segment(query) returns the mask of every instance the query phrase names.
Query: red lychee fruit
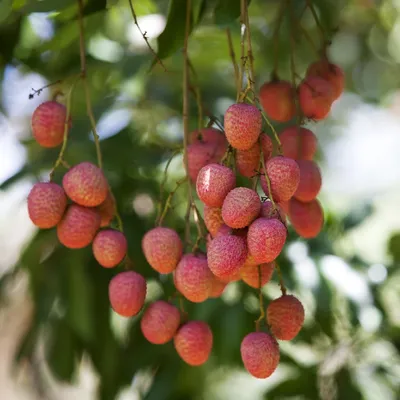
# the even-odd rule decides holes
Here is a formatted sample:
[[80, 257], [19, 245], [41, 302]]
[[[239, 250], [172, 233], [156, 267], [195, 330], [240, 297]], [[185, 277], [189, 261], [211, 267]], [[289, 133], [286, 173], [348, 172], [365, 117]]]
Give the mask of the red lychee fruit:
[[72, 249], [78, 249], [86, 247], [91, 243], [100, 227], [101, 217], [96, 209], [84, 207], [76, 204], [72, 204], [67, 208], [63, 217], [57, 226], [57, 235], [60, 242], [65, 246]]
[[180, 325], [180, 313], [177, 307], [165, 301], [159, 300], [149, 305], [143, 314], [140, 324], [141, 326], [141, 330], [144, 336], [150, 343], [157, 344], [164, 344], [172, 340]]
[[299, 103], [302, 111], [305, 117], [315, 120], [321, 120], [326, 118], [330, 111], [333, 100], [333, 87], [327, 80], [314, 76], [309, 76], [299, 85]]
[[268, 283], [272, 277], [274, 271], [275, 265], [274, 263], [266, 263], [261, 265], [242, 267], [240, 271], [241, 278], [245, 283], [252, 287], [257, 289], [260, 288], [260, 280], [259, 267], [261, 271], [261, 287]]
[[285, 213], [281, 206], [279, 204], [275, 203], [276, 207], [275, 209], [271, 201], [267, 201], [263, 203], [262, 204], [261, 209], [259, 215], [259, 217], [265, 218], [269, 219], [274, 218], [280, 219], [281, 221], [285, 221], [286, 217]]
[[317, 139], [314, 133], [308, 129], [302, 127], [292, 126], [285, 129], [280, 133], [279, 137], [282, 145], [283, 155], [290, 158], [298, 160], [304, 159], [307, 160], [312, 160], [317, 150]]
[[273, 150], [273, 143], [271, 139], [267, 134], [263, 133], [260, 136], [261, 149], [263, 150], [263, 154], [264, 156], [265, 162], [271, 157]]
[[242, 267], [240, 268], [252, 267], [256, 266], [260, 263], [257, 263], [252, 255], [251, 255], [249, 251], [246, 259]]
[[109, 225], [114, 217], [115, 213], [115, 206], [113, 197], [110, 191], [107, 194], [106, 199], [98, 206], [97, 207], [98, 212], [100, 213], [101, 219], [101, 227], [105, 227]]
[[211, 289], [209, 296], [211, 298], [219, 298], [223, 293], [227, 285], [227, 283], [225, 282], [223, 282], [213, 275], [213, 277]]
[[285, 216], [289, 214], [289, 201], [282, 201], [277, 204], [279, 207], [283, 212]]
[[237, 274], [247, 258], [247, 250], [245, 238], [232, 235], [228, 235], [224, 236], [219, 236], [213, 239], [213, 240], [210, 244], [207, 252], [208, 264], [211, 271], [215, 276], [221, 280], [228, 280]]
[[236, 180], [235, 175], [232, 170], [224, 166], [217, 164], [209, 164], [201, 169], [198, 175], [196, 183], [196, 188], [199, 199], [205, 204], [210, 207], [221, 207], [226, 196], [235, 186]]
[[174, 272], [174, 280], [175, 286], [180, 293], [190, 301], [197, 303], [205, 301], [209, 296], [212, 287], [213, 275], [208, 267], [207, 258], [204, 254], [185, 254], [180, 261]]
[[143, 276], [133, 271], [127, 271], [116, 274], [111, 280], [109, 284], [109, 300], [114, 311], [118, 314], [125, 317], [130, 317], [139, 313], [144, 304], [147, 288], [146, 282]]
[[41, 183], [36, 183], [32, 188], [28, 196], [27, 201], [28, 213], [31, 220], [34, 224], [40, 228], [45, 229], [51, 228], [57, 225], [60, 221], [63, 215], [67, 205], [67, 198], [62, 187], [57, 184], [50, 182], [43, 182]]
[[107, 181], [101, 169], [89, 162], [83, 162], [76, 165], [69, 170], [63, 177], [63, 186], [66, 193], [71, 200], [80, 205], [88, 207], [94, 207], [100, 205], [106, 198], [109, 190]]
[[196, 180], [200, 170], [205, 166], [210, 163], [213, 157], [214, 151], [213, 147], [210, 143], [206, 143], [197, 141], [189, 145], [187, 149], [188, 167], [188, 174], [192, 182], [196, 182]]
[[318, 200], [316, 199], [306, 203], [292, 198], [289, 203], [289, 216], [292, 226], [299, 236], [309, 239], [317, 236], [322, 229], [324, 222], [324, 217], [322, 208]]
[[261, 201], [256, 191], [245, 187], [237, 187], [229, 192], [225, 198], [222, 208], [222, 217], [225, 224], [232, 228], [239, 229], [247, 226], [259, 215], [261, 207]]
[[222, 212], [221, 208], [204, 206], [204, 221], [208, 231], [209, 231], [212, 237], [214, 237], [217, 233], [221, 226], [223, 225]]
[[162, 274], [166, 274], [172, 272], [176, 267], [182, 256], [183, 246], [182, 242], [176, 231], [165, 227], [156, 227], [145, 234], [142, 240], [142, 249], [147, 261], [153, 269]]
[[215, 237], [223, 236], [232, 235], [233, 231], [234, 230], [230, 227], [224, 224], [218, 229], [217, 234], [216, 233]]
[[227, 284], [233, 282], [240, 281], [241, 279], [240, 268], [239, 271], [237, 271], [234, 273], [230, 275], [226, 276], [222, 278], [217, 278], [220, 279], [223, 283]]
[[[267, 173], [270, 183], [273, 200], [277, 202], [286, 201], [290, 199], [297, 189], [300, 178], [300, 170], [296, 161], [287, 157], [277, 156], [270, 159], [266, 164]], [[270, 197], [267, 182], [265, 176], [262, 176], [260, 180], [262, 188], [266, 195]]]
[[212, 145], [213, 149], [212, 156], [209, 162], [219, 162], [224, 155], [227, 149], [228, 144], [226, 139], [224, 135], [220, 130], [213, 128], [204, 128], [199, 135], [199, 131], [195, 131], [190, 134], [190, 143], [200, 142]]
[[271, 262], [277, 258], [281, 252], [286, 240], [287, 232], [286, 228], [283, 223], [276, 219], [257, 218], [250, 226], [248, 231], [247, 240], [248, 250], [258, 264], [267, 263]]
[[227, 110], [224, 117], [224, 125], [226, 138], [231, 146], [239, 150], [248, 150], [256, 143], [261, 132], [262, 124], [262, 115], [258, 108], [253, 105], [242, 103], [238, 103], [230, 106]]
[[67, 111], [65, 106], [55, 101], [46, 101], [38, 106], [35, 110], [32, 116], [31, 125], [33, 136], [38, 143], [43, 147], [48, 148], [58, 147], [63, 141], [66, 117]]
[[305, 202], [309, 202], [315, 199], [319, 193], [321, 188], [322, 183], [322, 179], [320, 170], [318, 166], [314, 161], [306, 160], [297, 160], [300, 170], [300, 179], [299, 184], [295, 193], [293, 197], [301, 201]]
[[277, 368], [280, 359], [279, 346], [276, 340], [270, 335], [264, 332], [253, 332], [245, 336], [245, 337], [242, 341], [240, 350], [241, 352], [241, 356], [245, 369], [253, 376], [257, 378], [262, 379], [269, 377]]
[[289, 81], [271, 81], [273, 82], [264, 83], [261, 87], [259, 93], [260, 102], [264, 110], [268, 117], [278, 122], [287, 122], [293, 118], [296, 112], [295, 99], [295, 90]]
[[122, 232], [112, 229], [106, 229], [98, 232], [93, 241], [92, 248], [94, 256], [100, 265], [106, 268], [111, 268], [117, 266], [124, 258], [126, 254], [127, 250], [127, 241], [124, 234]]
[[297, 336], [303, 325], [305, 316], [304, 313], [304, 309], [300, 301], [295, 297], [291, 295], [282, 295], [281, 297], [272, 301], [267, 308], [267, 321], [271, 329], [272, 334], [278, 339], [283, 340], [291, 340]]
[[332, 85], [333, 89], [333, 99], [335, 100], [339, 98], [343, 92], [344, 87], [345, 83], [345, 76], [343, 71], [338, 65], [331, 63], [327, 60], [322, 59], [310, 65], [307, 70], [307, 76], [317, 76], [328, 81]]
[[212, 349], [213, 341], [213, 336], [209, 325], [202, 321], [190, 321], [182, 326], [178, 331], [174, 337], [174, 343], [176, 351], [183, 361], [192, 366], [198, 366], [204, 364], [208, 359]]
[[249, 178], [256, 175], [258, 168], [259, 170], [260, 158], [260, 145], [257, 141], [250, 149], [246, 150], [237, 150], [236, 155], [236, 167], [238, 172], [242, 175]]

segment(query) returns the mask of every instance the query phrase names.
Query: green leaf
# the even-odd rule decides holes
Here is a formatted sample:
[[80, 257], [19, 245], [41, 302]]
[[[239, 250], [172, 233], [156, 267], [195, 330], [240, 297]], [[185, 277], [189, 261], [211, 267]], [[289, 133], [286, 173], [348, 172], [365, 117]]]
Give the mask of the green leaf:
[[388, 250], [389, 254], [393, 257], [394, 262], [400, 262], [400, 232], [397, 232], [391, 236], [388, 242]]
[[339, 399], [361, 400], [364, 398], [359, 389], [356, 385], [348, 369], [344, 368], [337, 373], [336, 378], [337, 386], [338, 390], [337, 397]]
[[240, 4], [241, 0], [219, 0], [216, 6], [214, 11], [215, 21], [216, 24], [222, 27], [225, 27], [229, 25], [233, 22], [239, 17], [241, 12], [240, 8]]
[[76, 0], [28, 0], [24, 6], [22, 11], [26, 14], [37, 12], [49, 12], [60, 11], [70, 6], [71, 5], [76, 4]]

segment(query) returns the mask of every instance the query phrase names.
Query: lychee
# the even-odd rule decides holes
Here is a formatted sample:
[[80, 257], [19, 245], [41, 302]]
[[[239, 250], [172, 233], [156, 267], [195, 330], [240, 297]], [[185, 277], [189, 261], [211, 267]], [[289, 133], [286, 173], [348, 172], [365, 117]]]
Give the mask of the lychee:
[[[241, 278], [245, 283], [254, 288], [260, 288], [260, 280], [262, 288], [267, 282], [268, 283], [272, 277], [274, 271], [275, 265], [274, 263], [266, 263], [261, 265], [242, 267], [240, 271]], [[261, 278], [259, 272], [261, 272]]]
[[106, 229], [98, 232], [93, 241], [92, 247], [94, 256], [100, 265], [106, 268], [111, 268], [117, 266], [124, 258], [126, 254], [127, 250], [127, 241], [124, 234], [122, 232], [112, 229]]
[[278, 122], [287, 122], [293, 118], [296, 112], [295, 99], [295, 90], [289, 81], [271, 81], [273, 82], [264, 83], [261, 87], [259, 93], [260, 102], [264, 110], [268, 117]]
[[310, 202], [305, 203], [293, 198], [289, 201], [289, 217], [292, 225], [297, 234], [304, 238], [313, 238], [317, 236], [322, 229], [324, 222], [324, 217], [322, 208], [318, 200], [316, 198]]
[[142, 240], [142, 249], [147, 261], [153, 269], [162, 274], [166, 274], [172, 272], [176, 267], [182, 256], [183, 246], [182, 242], [176, 231], [165, 227], [156, 227], [146, 233]]
[[236, 155], [236, 167], [238, 172], [242, 175], [249, 178], [255, 175], [259, 169], [260, 159], [260, 145], [257, 141], [250, 149], [246, 150], [237, 150]]
[[285, 225], [277, 219], [257, 218], [250, 226], [248, 231], [247, 240], [248, 250], [258, 264], [267, 263], [271, 262], [277, 258], [281, 252], [286, 240], [287, 232]]
[[165, 301], [159, 300], [149, 305], [143, 314], [140, 324], [143, 335], [150, 343], [157, 344], [164, 344], [172, 340], [180, 325], [180, 313], [177, 307]]
[[211, 298], [218, 298], [221, 296], [225, 289], [227, 285], [227, 283], [225, 282], [223, 282], [213, 275], [211, 290], [209, 296]]
[[199, 199], [208, 206], [213, 207], [221, 207], [226, 196], [235, 186], [236, 180], [235, 175], [232, 170], [224, 166], [217, 164], [209, 164], [201, 169], [197, 177], [196, 188]]
[[233, 229], [225, 224], [223, 224], [218, 230], [215, 236], [215, 237], [224, 236], [230, 235], [233, 234]]
[[289, 213], [289, 201], [282, 201], [277, 204], [282, 211], [283, 211], [284, 215], [288, 215]]
[[279, 204], [275, 203], [276, 208], [275, 209], [271, 201], [265, 201], [267, 202], [263, 202], [261, 208], [260, 212], [259, 217], [268, 218], [268, 219], [275, 218], [282, 220], [280, 221], [285, 221], [286, 217], [285, 213], [281, 206]]
[[106, 199], [98, 206], [97, 207], [98, 212], [100, 213], [101, 219], [101, 227], [105, 227], [109, 225], [114, 217], [115, 213], [115, 206], [113, 197], [110, 191], [107, 194]]
[[190, 321], [180, 327], [174, 338], [174, 345], [177, 352], [184, 362], [192, 366], [198, 366], [204, 364], [208, 359], [212, 349], [213, 341], [213, 336], [209, 325], [202, 321]]
[[304, 309], [300, 301], [295, 297], [291, 295], [282, 295], [281, 297], [272, 301], [267, 308], [267, 321], [270, 327], [272, 333], [277, 339], [284, 340], [291, 340], [297, 336], [303, 325], [305, 316], [304, 313]]
[[200, 131], [195, 131], [190, 134], [190, 143], [202, 142], [211, 145], [213, 150], [211, 158], [209, 162], [219, 162], [224, 155], [227, 149], [228, 144], [226, 139], [224, 135], [220, 130], [213, 128], [205, 128]]
[[214, 237], [217, 233], [221, 226], [223, 225], [222, 212], [221, 208], [204, 206], [204, 222], [206, 226], [212, 237]]
[[271, 157], [273, 150], [273, 143], [271, 139], [267, 134], [263, 133], [260, 136], [261, 149], [262, 149], [264, 157], [265, 162]]
[[146, 282], [143, 276], [133, 271], [127, 271], [116, 274], [111, 280], [109, 284], [109, 300], [114, 311], [118, 314], [125, 317], [130, 317], [138, 314], [144, 304], [147, 288]]
[[65, 246], [72, 249], [78, 249], [86, 247], [91, 243], [100, 227], [101, 217], [96, 209], [84, 207], [76, 204], [71, 204], [67, 209], [63, 217], [57, 226], [57, 235], [60, 242]]
[[300, 179], [299, 184], [295, 193], [293, 197], [299, 200], [304, 202], [308, 202], [316, 198], [320, 191], [322, 183], [321, 173], [319, 168], [317, 164], [313, 161], [307, 160], [297, 160], [300, 170]]
[[315, 135], [311, 130], [302, 127], [292, 126], [285, 129], [280, 133], [279, 137], [282, 145], [283, 155], [286, 157], [292, 158], [298, 160], [303, 159], [308, 160], [312, 160], [317, 150], [317, 139]]
[[224, 117], [224, 125], [226, 137], [231, 146], [239, 150], [248, 150], [256, 143], [261, 132], [262, 124], [262, 115], [258, 108], [253, 105], [242, 103], [238, 103], [230, 106], [227, 110]]
[[196, 182], [196, 180], [200, 170], [205, 166], [210, 163], [213, 157], [214, 151], [212, 144], [197, 141], [189, 145], [187, 149], [188, 169], [188, 174], [192, 182]]
[[31, 220], [34, 224], [40, 228], [45, 229], [51, 228], [57, 225], [61, 219], [67, 206], [67, 198], [62, 187], [57, 184], [50, 182], [44, 182], [40, 183], [36, 183], [32, 188], [28, 196], [27, 201], [28, 213]]
[[246, 259], [242, 267], [241, 268], [251, 267], [258, 266], [259, 264], [250, 253], [249, 251]]
[[280, 359], [279, 346], [276, 340], [270, 335], [264, 332], [252, 332], [243, 338], [240, 349], [241, 356], [244, 366], [249, 373], [255, 377], [261, 379], [269, 377], [277, 368]]

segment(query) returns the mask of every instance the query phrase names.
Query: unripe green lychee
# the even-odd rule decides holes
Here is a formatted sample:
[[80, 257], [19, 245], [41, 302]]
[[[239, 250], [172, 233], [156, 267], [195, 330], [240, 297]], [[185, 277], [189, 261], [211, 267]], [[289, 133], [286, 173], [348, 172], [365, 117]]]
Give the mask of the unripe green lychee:
[[90, 207], [94, 207], [100, 205], [106, 198], [109, 190], [107, 181], [101, 169], [89, 162], [83, 162], [76, 165], [69, 170], [63, 177], [63, 187], [68, 197], [76, 203], [83, 206]]
[[286, 240], [287, 232], [286, 228], [283, 223], [276, 219], [257, 218], [249, 227], [247, 238], [247, 242], [248, 250], [258, 264], [268, 263], [273, 261], [278, 257], [282, 250]]
[[284, 222], [286, 220], [286, 216], [284, 211], [281, 206], [277, 203], [275, 203], [276, 207], [275, 209], [271, 201], [267, 201], [263, 203], [262, 204], [260, 212], [259, 217], [270, 219], [272, 218], [276, 218]]
[[190, 139], [190, 143], [202, 142], [211, 145], [213, 149], [211, 158], [208, 162], [219, 162], [224, 155], [227, 149], [228, 144], [226, 139], [224, 135], [220, 130], [213, 128], [202, 128], [200, 135], [198, 131], [191, 132], [189, 139]]
[[67, 198], [62, 187], [57, 184], [50, 182], [43, 182], [37, 183], [32, 187], [27, 199], [28, 213], [31, 220], [34, 224], [40, 228], [45, 229], [51, 228], [57, 225], [60, 221], [63, 215], [67, 205]]
[[208, 231], [209, 231], [212, 237], [214, 237], [217, 233], [221, 226], [223, 225], [222, 212], [221, 208], [215, 207], [209, 207], [205, 205], [204, 208], [204, 221]]
[[256, 191], [245, 187], [237, 187], [230, 191], [225, 198], [222, 208], [222, 218], [226, 225], [236, 229], [243, 228], [247, 226], [259, 215], [261, 207], [261, 201]]
[[150, 343], [157, 344], [164, 344], [172, 340], [180, 325], [180, 313], [177, 307], [171, 304], [161, 300], [159, 300], [149, 305], [143, 314], [140, 324], [141, 326], [141, 330], [144, 336]]
[[139, 313], [144, 304], [147, 288], [146, 282], [143, 276], [133, 271], [126, 271], [116, 274], [111, 280], [109, 284], [109, 297], [110, 303], [114, 311], [118, 314], [125, 317], [130, 317]]
[[174, 338], [174, 345], [177, 352], [184, 362], [192, 366], [198, 366], [204, 364], [208, 359], [212, 349], [213, 341], [213, 336], [209, 325], [202, 321], [190, 321], [180, 327]]
[[100, 213], [101, 219], [101, 227], [105, 227], [109, 225], [114, 217], [115, 215], [115, 207], [114, 200], [112, 195], [109, 190], [107, 194], [106, 199], [98, 206], [97, 207], [98, 212]]
[[317, 150], [317, 139], [315, 135], [311, 130], [301, 127], [296, 126], [292, 126], [285, 129], [280, 133], [279, 138], [281, 142], [284, 156], [298, 160], [304, 159], [307, 160], [312, 160]]
[[65, 106], [55, 101], [46, 101], [38, 106], [35, 110], [32, 116], [31, 125], [33, 136], [38, 143], [43, 147], [48, 148], [58, 147], [63, 141], [65, 124], [67, 111]]
[[196, 183], [196, 188], [199, 199], [205, 204], [210, 207], [221, 207], [226, 196], [235, 186], [236, 180], [235, 175], [232, 170], [224, 166], [217, 164], [209, 164], [201, 169], [198, 175]]
[[[266, 263], [259, 265], [242, 267], [240, 271], [241, 278], [245, 283], [254, 288], [260, 288], [260, 277], [261, 279], [261, 287], [268, 283], [272, 277], [274, 271], [275, 265], [274, 263]], [[259, 272], [259, 268], [261, 272], [261, 278]]]
[[209, 295], [210, 298], [218, 298], [221, 296], [225, 289], [227, 285], [227, 283], [225, 282], [223, 282], [213, 275], [213, 277], [210, 294]]
[[272, 301], [267, 308], [267, 321], [270, 327], [272, 333], [277, 339], [284, 340], [292, 340], [298, 334], [302, 327], [305, 318], [303, 305], [301, 303], [297, 298], [291, 295], [282, 295], [281, 297]]
[[262, 124], [262, 115], [258, 108], [253, 105], [242, 103], [238, 103], [230, 106], [227, 110], [224, 117], [224, 125], [226, 138], [231, 146], [239, 150], [248, 150], [256, 143], [261, 132]]
[[162, 274], [166, 274], [172, 272], [176, 267], [182, 256], [183, 246], [182, 242], [176, 231], [165, 227], [156, 227], [145, 234], [142, 240], [142, 249], [147, 261], [153, 269]]
[[65, 246], [72, 249], [79, 249], [88, 246], [93, 240], [100, 226], [101, 218], [97, 210], [93, 208], [84, 207], [76, 204], [72, 204], [67, 208], [63, 217], [57, 226], [57, 235], [60, 242]]
[[126, 254], [127, 250], [127, 241], [124, 234], [122, 232], [112, 229], [106, 229], [98, 232], [93, 241], [92, 249], [95, 258], [101, 266], [107, 268], [111, 268], [117, 266], [124, 258]]
[[320, 170], [318, 166], [314, 161], [306, 160], [298, 160], [297, 162], [299, 166], [300, 172], [300, 179], [299, 184], [295, 193], [293, 197], [301, 201], [305, 202], [309, 202], [315, 199], [319, 193], [321, 188], [322, 183], [322, 179]]
[[305, 203], [293, 198], [289, 201], [289, 217], [292, 225], [297, 234], [304, 238], [313, 238], [317, 236], [322, 229], [324, 222], [324, 217], [322, 208], [318, 200], [316, 198], [310, 202]]
[[262, 379], [269, 377], [277, 368], [280, 359], [279, 346], [276, 340], [270, 335], [264, 332], [252, 332], [246, 336], [242, 341], [240, 349], [241, 353], [241, 357], [245, 368], [250, 374], [257, 378]]
[[236, 150], [236, 167], [238, 172], [242, 175], [249, 178], [256, 175], [259, 168], [260, 160], [260, 145], [257, 141], [250, 149], [246, 150]]

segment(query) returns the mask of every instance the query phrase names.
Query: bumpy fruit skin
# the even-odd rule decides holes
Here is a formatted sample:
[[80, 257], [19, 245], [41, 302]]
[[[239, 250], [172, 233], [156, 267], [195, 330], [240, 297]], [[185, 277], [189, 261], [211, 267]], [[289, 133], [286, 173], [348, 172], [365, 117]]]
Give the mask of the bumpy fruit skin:
[[257, 289], [260, 288], [259, 266], [261, 270], [261, 287], [268, 283], [272, 277], [274, 271], [275, 265], [274, 263], [266, 263], [261, 265], [242, 267], [240, 271], [241, 278], [245, 283], [252, 287]]
[[[242, 267], [241, 266], [241, 270], [245, 268], [250, 267], [258, 266], [259, 264], [250, 253], [249, 251], [246, 259]], [[247, 236], [246, 239], [247, 241]]]
[[279, 346], [276, 340], [270, 335], [264, 332], [253, 332], [244, 337], [240, 348], [242, 361], [247, 371], [256, 378], [263, 379], [269, 377], [277, 368], [280, 359]]
[[181, 326], [174, 338], [174, 345], [177, 352], [184, 362], [192, 366], [198, 366], [204, 364], [208, 359], [212, 349], [213, 341], [213, 337], [211, 329], [205, 322], [199, 321], [191, 321]]
[[210, 244], [207, 252], [208, 264], [211, 271], [217, 278], [224, 281], [228, 281], [237, 274], [246, 260], [248, 251], [247, 250], [245, 238], [232, 235], [226, 235], [215, 237]]
[[210, 298], [219, 298], [223, 293], [228, 283], [224, 282], [223, 282], [213, 275], [213, 277], [210, 294], [209, 295]]
[[[291, 198], [297, 189], [300, 179], [300, 170], [298, 164], [294, 160], [287, 157], [280, 156], [276, 156], [267, 161], [266, 168], [268, 177], [270, 181], [272, 196], [275, 202], [287, 201]], [[263, 175], [260, 180], [262, 188], [266, 195], [270, 196], [267, 183], [265, 178]]]
[[217, 233], [221, 226], [223, 225], [222, 212], [221, 208], [215, 207], [211, 207], [205, 206], [204, 209], [204, 221], [208, 231], [209, 231], [212, 237], [214, 237]]
[[107, 181], [101, 169], [89, 162], [83, 162], [72, 167], [64, 176], [62, 184], [66, 193], [71, 200], [80, 205], [88, 207], [94, 207], [100, 205], [106, 198], [109, 190]]
[[326, 118], [330, 111], [333, 100], [333, 87], [327, 80], [314, 76], [309, 76], [299, 85], [299, 103], [302, 111], [305, 117], [318, 121]]
[[293, 118], [296, 112], [295, 99], [295, 91], [292, 85], [287, 81], [271, 81], [273, 82], [264, 83], [261, 87], [259, 93], [260, 102], [267, 116], [278, 122], [287, 122]]
[[138, 314], [144, 304], [147, 288], [146, 282], [143, 276], [133, 271], [125, 271], [114, 276], [109, 283], [109, 300], [114, 311], [118, 314], [125, 317], [130, 317]]
[[256, 143], [261, 132], [262, 124], [262, 115], [258, 108], [252, 105], [244, 103], [238, 103], [230, 106], [226, 112], [224, 118], [224, 125], [226, 137], [230, 145], [239, 150], [248, 150]]
[[250, 226], [248, 231], [247, 240], [248, 250], [258, 264], [267, 263], [274, 261], [278, 257], [282, 250], [286, 240], [287, 232], [286, 228], [283, 223], [276, 219], [257, 218]]
[[322, 208], [318, 200], [316, 198], [310, 202], [305, 203], [300, 201], [293, 198], [289, 203], [289, 216], [292, 226], [299, 236], [309, 239], [315, 237], [319, 234], [323, 227], [324, 221], [324, 217]]
[[27, 199], [28, 213], [31, 220], [34, 224], [40, 228], [45, 229], [51, 228], [57, 225], [60, 221], [63, 215], [67, 205], [67, 198], [62, 187], [57, 184], [49, 182], [44, 182], [40, 183], [36, 183], [32, 188]]
[[260, 212], [259, 217], [270, 219], [275, 218], [280, 220], [284, 222], [286, 220], [286, 216], [284, 211], [280, 205], [276, 203], [276, 207], [275, 210], [271, 201], [267, 201], [263, 203], [262, 204]]
[[208, 266], [207, 257], [203, 254], [185, 254], [180, 261], [174, 273], [174, 282], [177, 289], [182, 295], [192, 302], [199, 303], [205, 301], [209, 296], [212, 286], [213, 276]]
[[224, 166], [217, 164], [209, 164], [201, 169], [198, 175], [196, 183], [196, 188], [199, 199], [205, 204], [210, 207], [221, 207], [226, 196], [235, 186], [236, 180], [235, 176], [232, 170]]
[[149, 305], [143, 314], [140, 324], [141, 326], [141, 330], [144, 336], [150, 343], [157, 344], [164, 344], [172, 340], [180, 325], [180, 313], [177, 307], [164, 301], [160, 300]]
[[122, 232], [112, 229], [106, 229], [98, 232], [93, 241], [92, 248], [94, 256], [100, 265], [106, 268], [111, 268], [117, 266], [124, 258], [126, 254], [127, 250], [127, 241], [124, 234]]
[[271, 139], [267, 134], [263, 133], [260, 136], [261, 149], [263, 150], [263, 153], [265, 161], [266, 161], [271, 157], [273, 150], [273, 143]]
[[228, 144], [224, 135], [220, 130], [213, 128], [205, 128], [201, 130], [200, 136], [198, 131], [191, 132], [189, 139], [191, 144], [192, 143], [200, 142], [212, 145], [213, 150], [212, 153], [212, 157], [209, 162], [219, 162], [224, 155], [227, 149]]
[[290, 158], [298, 160], [304, 159], [305, 160], [312, 160], [317, 150], [317, 139], [314, 133], [308, 129], [302, 127], [292, 126], [285, 129], [280, 133], [279, 137], [282, 145], [283, 155]]
[[57, 235], [60, 242], [65, 246], [72, 249], [78, 249], [86, 247], [91, 243], [100, 227], [101, 217], [96, 209], [84, 207], [76, 204], [72, 204], [67, 209], [62, 219], [57, 226]]
[[63, 141], [66, 116], [66, 107], [63, 105], [55, 101], [46, 101], [38, 106], [35, 110], [32, 116], [31, 125], [33, 136], [38, 143], [43, 147], [48, 148], [58, 147]]
[[247, 226], [260, 214], [261, 204], [258, 194], [254, 190], [244, 187], [237, 187], [228, 193], [223, 203], [222, 210], [222, 217], [225, 224], [232, 228], [239, 229]]
[[295, 193], [293, 197], [301, 201], [305, 202], [309, 202], [315, 199], [319, 193], [321, 188], [322, 183], [322, 179], [320, 170], [318, 166], [314, 161], [304, 160], [298, 160], [297, 162], [299, 166], [300, 172], [300, 179], [299, 184]]
[[169, 228], [163, 227], [156, 227], [145, 234], [142, 240], [142, 249], [147, 261], [153, 269], [162, 274], [167, 274], [173, 271], [176, 267], [182, 256], [183, 246], [182, 242], [177, 232]]
[[98, 206], [97, 205], [97, 209], [100, 214], [101, 218], [101, 227], [105, 227], [109, 225], [114, 217], [115, 213], [115, 206], [113, 198], [111, 193], [109, 191], [108, 193], [105, 200]]
[[283, 340], [291, 340], [297, 336], [303, 325], [305, 316], [304, 313], [304, 309], [300, 301], [295, 297], [291, 295], [284, 295], [279, 298], [272, 301], [267, 308], [267, 321], [271, 329], [272, 334], [278, 339]]
[[213, 156], [214, 151], [213, 146], [208, 143], [201, 142], [197, 141], [189, 145], [187, 150], [188, 166], [188, 174], [192, 182], [196, 182], [196, 180], [200, 170], [205, 166], [210, 163]]
[[249, 178], [256, 175], [258, 168], [259, 170], [260, 158], [260, 145], [257, 141], [250, 149], [246, 150], [237, 150], [236, 155], [236, 167], [238, 172], [242, 175]]

